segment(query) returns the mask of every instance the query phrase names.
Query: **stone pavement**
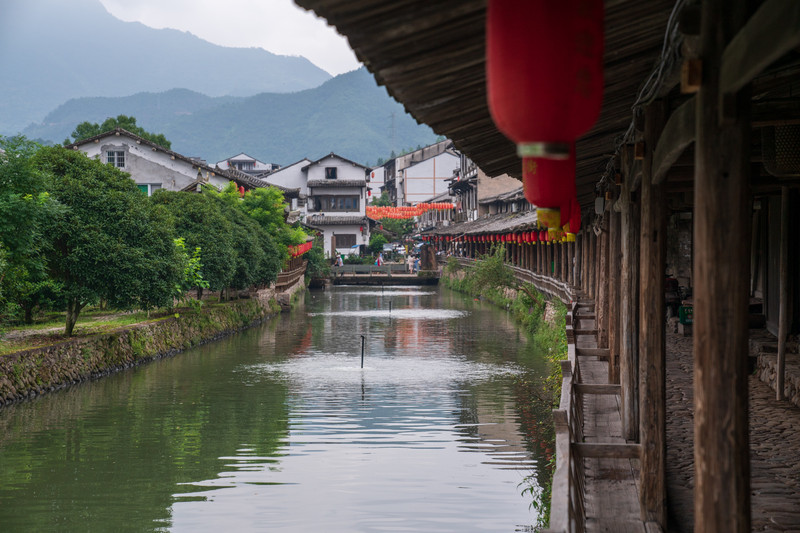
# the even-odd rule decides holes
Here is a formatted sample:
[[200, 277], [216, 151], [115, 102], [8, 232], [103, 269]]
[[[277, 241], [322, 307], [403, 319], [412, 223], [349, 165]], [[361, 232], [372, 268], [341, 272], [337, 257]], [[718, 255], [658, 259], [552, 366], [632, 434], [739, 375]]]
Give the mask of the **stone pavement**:
[[[749, 377], [752, 531], [800, 532], [800, 408], [787, 402], [776, 402], [773, 391], [754, 374]], [[694, 478], [693, 439], [692, 338], [667, 333], [667, 483], [669, 520], [668, 532], [692, 533], [694, 524], [693, 495]]]

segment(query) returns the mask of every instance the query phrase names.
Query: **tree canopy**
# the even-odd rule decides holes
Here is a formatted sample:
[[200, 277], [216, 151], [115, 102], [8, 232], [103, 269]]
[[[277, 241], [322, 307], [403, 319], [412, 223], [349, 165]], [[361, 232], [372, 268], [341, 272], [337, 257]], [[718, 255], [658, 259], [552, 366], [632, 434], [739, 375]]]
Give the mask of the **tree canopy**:
[[162, 134], [157, 134], [148, 132], [136, 124], [136, 118], [132, 116], [120, 115], [114, 118], [107, 118], [102, 124], [92, 123], [85, 121], [77, 125], [71, 134], [73, 140], [65, 139], [64, 145], [83, 140], [117, 128], [121, 128], [150, 141], [155, 143], [164, 148], [171, 149], [171, 142]]
[[128, 175], [111, 166], [89, 158], [83, 153], [57, 147], [41, 148], [32, 159], [37, 168], [49, 175], [49, 192], [63, 207], [62, 211], [48, 220], [46, 234], [53, 244], [47, 257], [50, 276], [61, 282], [67, 303], [66, 336], [71, 335], [80, 311], [87, 305], [101, 299], [117, 309], [145, 309], [171, 305], [174, 286], [179, 282], [182, 276], [170, 225], [163, 212], [153, 209]]
[[20, 137], [0, 139], [0, 225], [0, 318], [16, 315], [21, 309], [29, 322], [33, 307], [51, 295], [53, 288], [48, 281], [46, 270], [44, 228], [46, 220], [59, 210], [59, 204], [53, 200], [45, 189], [46, 175], [32, 165], [31, 158], [39, 146]]

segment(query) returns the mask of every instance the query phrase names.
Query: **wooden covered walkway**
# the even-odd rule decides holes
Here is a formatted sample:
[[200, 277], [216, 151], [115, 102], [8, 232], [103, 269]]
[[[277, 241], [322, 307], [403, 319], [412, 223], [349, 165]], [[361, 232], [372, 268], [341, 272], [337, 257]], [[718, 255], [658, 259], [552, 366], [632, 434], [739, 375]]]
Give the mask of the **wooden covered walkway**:
[[[752, 509], [763, 500], [774, 529], [791, 518], [784, 499], [760, 500], [761, 479], [751, 475], [751, 458], [779, 431], [795, 439], [800, 427], [771, 418], [772, 432], [750, 434], [750, 415], [755, 399], [748, 394], [750, 299], [764, 300], [763, 321], [777, 338], [775, 410], [784, 406], [787, 339], [800, 330], [800, 257], [796, 245], [800, 231], [800, 50], [800, 3], [796, 0], [604, 0], [603, 103], [599, 118], [575, 143], [575, 196], [583, 217], [576, 243], [523, 247], [503, 239], [518, 267], [531, 272], [555, 293], [574, 288], [596, 304], [597, 346], [609, 351], [606, 383], [574, 383], [556, 414], [556, 426], [578, 438], [557, 441], [557, 482], [574, 488], [585, 462], [567, 460], [573, 452], [585, 457], [638, 458], [639, 517], [648, 529], [669, 530], [668, 512], [693, 513], [697, 532], [746, 533], [763, 524]], [[453, 140], [455, 147], [488, 176], [523, 177], [516, 146], [494, 125], [487, 98], [487, 0], [401, 0], [295, 0], [331, 22], [347, 39], [361, 61], [414, 118]], [[694, 490], [690, 500], [672, 496], [666, 480], [670, 454], [667, 425], [675, 423], [668, 381], [666, 274], [675, 275], [692, 293], [692, 475]], [[621, 515], [627, 493], [621, 489], [614, 506], [589, 502], [593, 492], [583, 485], [553, 501], [551, 528], [571, 532], [593, 527], [591, 513]], [[580, 416], [587, 396], [618, 398], [624, 443], [584, 442]], [[797, 470], [798, 454], [762, 465], [776, 472]], [[563, 370], [566, 377], [581, 376], [581, 357], [573, 346], [573, 354]], [[455, 241], [460, 251], [475, 256], [484, 240]], [[502, 6], [521, 14], [531, 3]], [[616, 476], [599, 463], [598, 478]], [[611, 424], [599, 406], [591, 416]], [[580, 3], [564, 3], [567, 9], [579, 9]]]

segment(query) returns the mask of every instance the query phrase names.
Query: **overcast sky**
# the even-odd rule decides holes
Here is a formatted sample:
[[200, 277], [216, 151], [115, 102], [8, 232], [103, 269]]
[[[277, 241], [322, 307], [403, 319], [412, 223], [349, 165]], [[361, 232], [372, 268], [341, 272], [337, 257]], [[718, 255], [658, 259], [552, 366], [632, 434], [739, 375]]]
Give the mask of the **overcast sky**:
[[259, 47], [280, 55], [299, 55], [305, 57], [334, 76], [360, 67], [346, 40], [323, 20], [295, 5], [291, 0], [100, 0], [111, 14], [124, 21], [137, 21], [154, 28], [171, 28], [189, 32], [203, 39], [219, 45], [239, 47]]

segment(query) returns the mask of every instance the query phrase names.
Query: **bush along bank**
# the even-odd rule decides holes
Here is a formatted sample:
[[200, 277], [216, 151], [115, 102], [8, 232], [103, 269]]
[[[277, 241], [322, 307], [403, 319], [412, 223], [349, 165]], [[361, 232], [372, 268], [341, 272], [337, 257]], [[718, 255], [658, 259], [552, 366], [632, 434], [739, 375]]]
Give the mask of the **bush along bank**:
[[[505, 308], [530, 336], [548, 361], [548, 374], [542, 383], [520, 383], [519, 386], [524, 396], [532, 402], [545, 402], [548, 410], [558, 407], [562, 382], [560, 361], [567, 358], [566, 318], [567, 308], [559, 299], [548, 299], [531, 285], [523, 286], [513, 278], [513, 274], [502, 262], [502, 254], [487, 255], [484, 260], [471, 267], [462, 267], [456, 260], [451, 260], [443, 270], [441, 283], [453, 290], [486, 300], [501, 308]], [[530, 506], [538, 511], [538, 527], [546, 527], [549, 523], [549, 517], [555, 456], [553, 451], [549, 454], [543, 475], [532, 475], [519, 484], [523, 494], [528, 494], [533, 498]], [[554, 451], [554, 427], [552, 419], [538, 420], [538, 435], [552, 445], [547, 448]]]
[[280, 307], [274, 298], [253, 298], [204, 306], [199, 310], [185, 313], [91, 337], [70, 339], [58, 344], [13, 353], [0, 357], [0, 406], [12, 403], [73, 384], [102, 376], [191, 348], [250, 327], [280, 312]]

